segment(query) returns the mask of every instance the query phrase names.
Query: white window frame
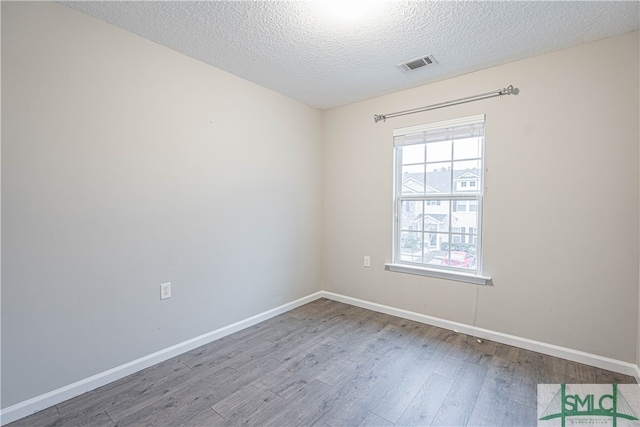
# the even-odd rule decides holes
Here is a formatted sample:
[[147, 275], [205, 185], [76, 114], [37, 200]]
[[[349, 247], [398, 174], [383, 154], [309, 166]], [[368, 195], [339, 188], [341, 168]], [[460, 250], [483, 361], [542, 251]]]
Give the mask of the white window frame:
[[[402, 141], [405, 136], [411, 138], [413, 134], [418, 134], [423, 132], [444, 130], [448, 128], [477, 124], [485, 125], [485, 115], [478, 115], [463, 118], [404, 128], [394, 129], [394, 187], [393, 202], [394, 206], [393, 223], [393, 247], [392, 262], [385, 265], [386, 270], [397, 272], [413, 274], [484, 285], [492, 284], [491, 278], [482, 274], [482, 228], [483, 220], [482, 216], [484, 193], [484, 172], [485, 168], [484, 141], [483, 137], [480, 150], [480, 176], [478, 180], [481, 184], [473, 187], [465, 187], [471, 191], [463, 192], [456, 188], [456, 183], [452, 176], [450, 193], [439, 193], [435, 194], [427, 192], [417, 195], [407, 195], [401, 193], [402, 179], [402, 161], [398, 153], [400, 147], [405, 146]], [[478, 229], [475, 235], [463, 236], [465, 241], [476, 238], [476, 270], [455, 267], [446, 265], [438, 266], [401, 260], [401, 234], [402, 202], [413, 201], [424, 201], [424, 207], [429, 201], [449, 201], [449, 215], [451, 215], [454, 202], [463, 201], [477, 200], [477, 207]], [[453, 230], [451, 226], [447, 234], [452, 244]], [[401, 142], [396, 144], [397, 139]]]

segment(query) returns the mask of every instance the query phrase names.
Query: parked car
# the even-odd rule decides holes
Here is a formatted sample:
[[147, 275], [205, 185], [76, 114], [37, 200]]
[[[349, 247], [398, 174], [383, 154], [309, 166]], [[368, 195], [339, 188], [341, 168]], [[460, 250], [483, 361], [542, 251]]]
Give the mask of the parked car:
[[443, 257], [441, 263], [443, 265], [447, 265], [452, 267], [467, 268], [472, 268], [475, 266], [476, 258], [474, 255], [466, 252], [458, 251], [450, 251], [450, 257]]

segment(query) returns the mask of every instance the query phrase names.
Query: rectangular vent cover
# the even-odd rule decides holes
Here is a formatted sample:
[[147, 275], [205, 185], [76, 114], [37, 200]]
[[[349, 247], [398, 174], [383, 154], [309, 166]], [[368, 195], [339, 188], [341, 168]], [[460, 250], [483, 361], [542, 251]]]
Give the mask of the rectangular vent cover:
[[415, 70], [432, 64], [437, 63], [433, 55], [428, 55], [421, 57], [417, 58], [398, 65], [398, 66], [402, 71], [407, 72]]

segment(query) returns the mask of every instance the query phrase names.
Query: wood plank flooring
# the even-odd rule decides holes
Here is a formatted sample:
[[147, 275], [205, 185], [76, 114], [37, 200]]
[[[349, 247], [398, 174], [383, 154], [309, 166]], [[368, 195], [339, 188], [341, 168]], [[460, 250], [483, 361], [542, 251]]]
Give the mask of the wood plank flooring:
[[259, 324], [12, 423], [8, 426], [238, 426], [531, 426], [536, 425], [536, 388], [538, 383], [636, 383], [631, 377], [489, 341], [479, 344], [472, 338], [446, 330], [386, 315], [325, 299], [321, 299]]

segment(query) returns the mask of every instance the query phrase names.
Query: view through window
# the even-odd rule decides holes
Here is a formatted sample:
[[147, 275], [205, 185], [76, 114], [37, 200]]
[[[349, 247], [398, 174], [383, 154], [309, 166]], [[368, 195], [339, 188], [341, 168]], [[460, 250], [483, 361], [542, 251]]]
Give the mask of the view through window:
[[394, 130], [395, 162], [395, 180], [394, 263], [414, 265], [422, 267], [480, 273], [483, 183], [484, 115]]

